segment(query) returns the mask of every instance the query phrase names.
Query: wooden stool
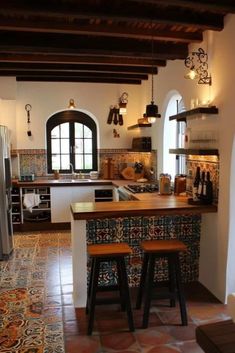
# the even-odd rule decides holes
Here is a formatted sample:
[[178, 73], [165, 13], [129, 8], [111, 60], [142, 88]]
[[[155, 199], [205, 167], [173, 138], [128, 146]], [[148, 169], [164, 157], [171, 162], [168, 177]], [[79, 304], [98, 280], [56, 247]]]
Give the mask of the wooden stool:
[[[144, 258], [142, 268], [139, 290], [138, 289], [136, 308], [140, 310], [143, 294], [145, 294], [143, 321], [143, 328], [147, 328], [148, 324], [151, 299], [170, 299], [170, 305], [175, 307], [175, 300], [178, 296], [180, 306], [182, 325], [187, 325], [187, 316], [185, 300], [181, 280], [181, 273], [179, 259], [179, 252], [186, 251], [187, 249], [186, 245], [182, 242], [177, 240], [152, 240], [148, 241], [142, 241], [141, 246], [144, 252]], [[153, 296], [153, 288], [158, 283], [154, 283], [155, 263], [155, 259], [166, 257], [168, 261], [169, 280], [168, 285], [169, 290], [163, 293], [159, 293]]]
[[[88, 294], [86, 312], [89, 313], [88, 328], [88, 335], [92, 334], [94, 320], [95, 304], [103, 304], [120, 302], [122, 310], [126, 309], [128, 320], [129, 327], [130, 331], [134, 331], [134, 326], [131, 305], [127, 274], [126, 270], [125, 261], [125, 256], [130, 255], [132, 251], [128, 244], [124, 243], [111, 243], [107, 244], [100, 244], [88, 245], [87, 249], [92, 261], [91, 266], [91, 271], [89, 284], [88, 289]], [[110, 290], [119, 289], [120, 295], [120, 299], [116, 300], [100, 299], [96, 299], [96, 294], [98, 291], [107, 290], [109, 286], [102, 287], [98, 285], [99, 274], [100, 268], [100, 263], [109, 261], [115, 261], [117, 265], [118, 284], [115, 288], [112, 285]]]

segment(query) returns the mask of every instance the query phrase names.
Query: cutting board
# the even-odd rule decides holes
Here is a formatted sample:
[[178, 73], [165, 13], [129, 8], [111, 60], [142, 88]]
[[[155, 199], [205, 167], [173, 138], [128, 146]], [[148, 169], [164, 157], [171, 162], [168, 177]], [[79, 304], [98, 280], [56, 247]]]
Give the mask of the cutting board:
[[121, 173], [122, 177], [127, 180], [134, 180], [135, 178], [135, 171], [133, 167], [127, 167], [123, 169]]

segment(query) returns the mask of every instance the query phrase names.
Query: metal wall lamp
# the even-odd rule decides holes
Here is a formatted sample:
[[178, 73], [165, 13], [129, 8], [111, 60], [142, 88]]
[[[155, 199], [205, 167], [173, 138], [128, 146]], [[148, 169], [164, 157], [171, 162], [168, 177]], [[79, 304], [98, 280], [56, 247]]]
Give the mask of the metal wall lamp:
[[68, 109], [75, 109], [76, 107], [74, 100], [75, 99], [70, 99], [69, 102]]
[[128, 93], [126, 92], [124, 92], [119, 99], [119, 113], [120, 115], [124, 115], [127, 114], [127, 109], [128, 97]]
[[190, 79], [198, 79], [198, 84], [207, 84], [211, 85], [212, 81], [211, 75], [208, 74], [208, 54], [201, 48], [199, 48], [198, 51], [193, 51], [185, 60], [185, 66], [191, 70], [185, 76], [185, 78]]

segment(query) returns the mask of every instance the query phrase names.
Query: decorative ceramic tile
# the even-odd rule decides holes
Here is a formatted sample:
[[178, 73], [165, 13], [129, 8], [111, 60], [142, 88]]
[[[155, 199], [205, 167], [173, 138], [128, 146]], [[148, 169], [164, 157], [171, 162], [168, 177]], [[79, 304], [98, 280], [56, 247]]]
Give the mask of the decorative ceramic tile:
[[[200, 239], [201, 217], [198, 215], [183, 215], [179, 216], [142, 217], [136, 217], [112, 219], [93, 220], [87, 221], [87, 240], [89, 244], [96, 243], [123, 242], [127, 242], [134, 251], [127, 259], [127, 269], [129, 277], [129, 284], [132, 288], [138, 286], [139, 282], [143, 256], [140, 247], [141, 240], [160, 239], [178, 239], [184, 242], [187, 246], [187, 252], [181, 255], [181, 263], [183, 282], [190, 282], [198, 279], [199, 267], [199, 251]], [[103, 263], [100, 278], [100, 282], [103, 286], [108, 283], [116, 283], [115, 268], [112, 263]], [[168, 279], [167, 261], [164, 258], [157, 260], [156, 273], [156, 278], [160, 281]], [[90, 269], [90, 263], [88, 265]]]

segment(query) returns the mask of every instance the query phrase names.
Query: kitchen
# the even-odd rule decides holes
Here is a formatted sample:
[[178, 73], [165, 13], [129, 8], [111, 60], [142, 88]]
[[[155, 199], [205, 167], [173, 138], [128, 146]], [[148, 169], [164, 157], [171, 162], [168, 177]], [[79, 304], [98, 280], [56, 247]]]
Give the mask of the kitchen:
[[[152, 150], [157, 152], [157, 174], [163, 173], [163, 155], [162, 151], [165, 114], [170, 97], [178, 92], [182, 96], [186, 109], [190, 109], [191, 100], [196, 98], [201, 101], [210, 94], [210, 98], [214, 105], [219, 108], [218, 124], [219, 128], [219, 198], [217, 214], [204, 215], [201, 241], [205, 250], [201, 255], [201, 266], [207, 270], [200, 274], [200, 281], [219, 299], [224, 303], [228, 294], [235, 291], [233, 257], [235, 224], [231, 215], [234, 213], [234, 146], [234, 124], [233, 113], [234, 109], [233, 88], [233, 57], [234, 51], [232, 46], [235, 23], [234, 15], [229, 15], [225, 17], [223, 32], [206, 32], [202, 43], [196, 43], [195, 47], [208, 47], [210, 72], [212, 76], [212, 85], [197, 85], [194, 81], [184, 80], [185, 70], [183, 60], [168, 61], [167, 67], [160, 68], [158, 74], [154, 78], [154, 99], [159, 108], [162, 117], [151, 127], [138, 130], [128, 130], [129, 126], [135, 125], [142, 116], [151, 98], [151, 80], [143, 81], [141, 85], [118, 84], [78, 83], [32, 82], [16, 81], [14, 77], [0, 77], [0, 111], [0, 123], [9, 127], [12, 133], [12, 149], [18, 153], [24, 162], [25, 172], [32, 173], [41, 178], [46, 176], [45, 152], [46, 146], [45, 126], [48, 119], [57, 112], [67, 109], [69, 100], [73, 97], [77, 110], [84, 112], [93, 118], [98, 128], [98, 149], [104, 154], [118, 148], [123, 155], [130, 156], [128, 162], [133, 163], [131, 145], [133, 137], [142, 136], [152, 136]], [[124, 122], [122, 126], [115, 126], [120, 137], [114, 137], [113, 131], [114, 125], [107, 125], [107, 119], [110, 106], [116, 104], [122, 92], [128, 92], [127, 116], [123, 116]], [[32, 105], [30, 128], [33, 136], [27, 136], [27, 115], [25, 109], [26, 104]], [[19, 162], [18, 157], [12, 157], [13, 167], [17, 169], [15, 165]]]

